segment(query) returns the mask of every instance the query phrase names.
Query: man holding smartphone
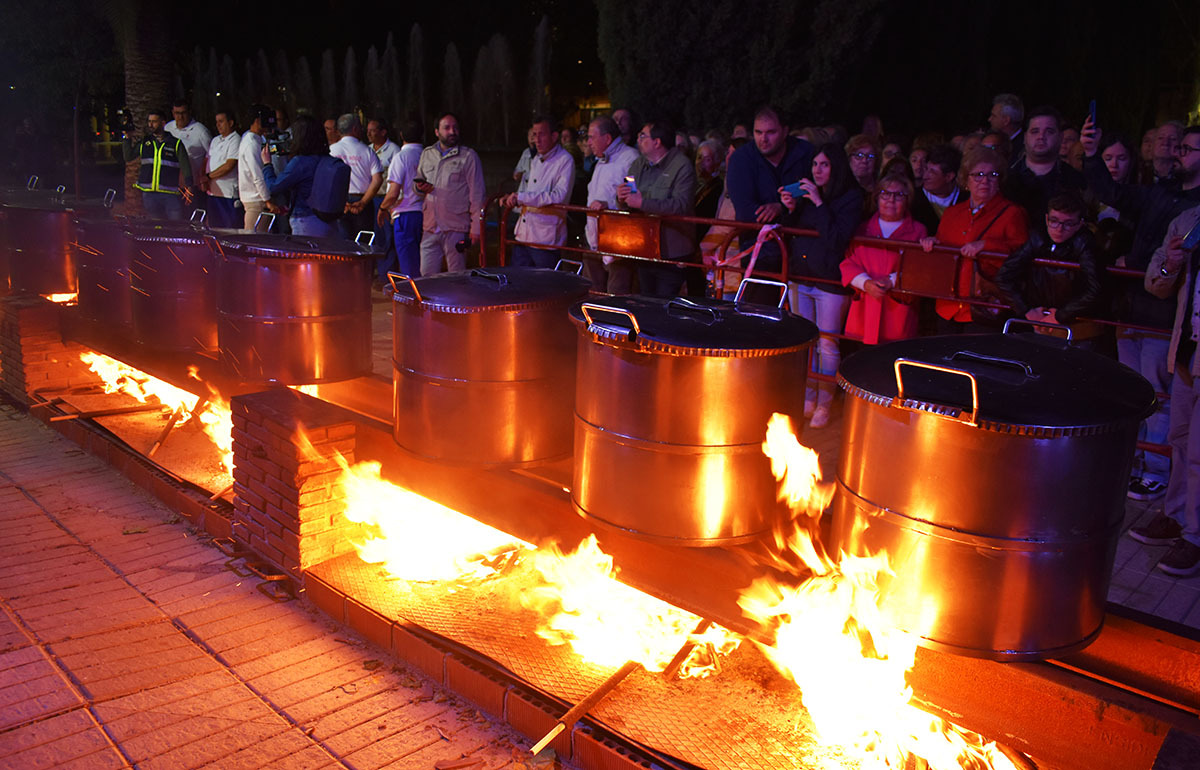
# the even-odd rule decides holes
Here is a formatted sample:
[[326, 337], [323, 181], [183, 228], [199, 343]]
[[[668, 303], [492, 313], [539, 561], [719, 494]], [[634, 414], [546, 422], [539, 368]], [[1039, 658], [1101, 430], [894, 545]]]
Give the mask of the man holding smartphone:
[[[1131, 528], [1129, 536], [1148, 545], [1171, 545], [1158, 564], [1160, 571], [1178, 578], [1200, 573], [1200, 382], [1200, 356], [1196, 355], [1200, 334], [1200, 299], [1197, 295], [1200, 265], [1200, 205], [1184, 211], [1170, 223], [1165, 240], [1155, 252], [1146, 270], [1145, 289], [1160, 298], [1176, 297], [1177, 309], [1166, 365], [1172, 374], [1170, 422], [1167, 436], [1171, 449], [1172, 464], [1162, 513], [1145, 525]], [[1189, 154], [1200, 156], [1200, 128], [1192, 127], [1180, 143], [1190, 148]]]
[[446, 112], [439, 117], [435, 133], [438, 142], [425, 148], [420, 157], [414, 188], [423, 201], [423, 235], [421, 243], [421, 276], [427, 276], [446, 271], [463, 271], [466, 267], [465, 242], [469, 236], [470, 244], [477, 244], [482, 234], [482, 222], [480, 216], [485, 194], [485, 183], [481, 164], [475, 151], [460, 145], [458, 120], [455, 114]]
[[[625, 182], [617, 187], [617, 202], [624, 207], [649, 213], [691, 216], [694, 211], [695, 174], [693, 165], [675, 145], [675, 130], [663, 120], [644, 124], [636, 139], [642, 156], [631, 163], [628, 176], [633, 177], [633, 183]], [[642, 295], [669, 298], [678, 295], [684, 281], [684, 271], [677, 267], [664, 267], [648, 262], [640, 262], [638, 276]], [[660, 254], [663, 260], [689, 261], [695, 252], [695, 226], [690, 224], [662, 222], [660, 233]]]

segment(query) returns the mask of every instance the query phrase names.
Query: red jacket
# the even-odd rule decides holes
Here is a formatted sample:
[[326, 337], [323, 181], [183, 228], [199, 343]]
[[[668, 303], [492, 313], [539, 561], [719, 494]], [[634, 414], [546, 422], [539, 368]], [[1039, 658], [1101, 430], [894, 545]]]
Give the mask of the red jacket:
[[[915, 305], [900, 300], [889, 294], [880, 301], [860, 291], [855, 294], [850, 306], [845, 329], [847, 335], [860, 336], [866, 344], [874, 344], [916, 337], [918, 317]], [[854, 244], [840, 265], [843, 284], [849, 286], [856, 276], [865, 273], [872, 279], [884, 279], [898, 271], [900, 260], [899, 252], [885, 247]], [[916, 241], [928, 235], [925, 226], [907, 217], [889, 238], [899, 241]], [[858, 228], [856, 235], [877, 238], [883, 237], [877, 214]]]
[[[983, 250], [1010, 253], [1028, 240], [1028, 225], [1025, 211], [1016, 204], [998, 195], [973, 215], [969, 200], [946, 209], [938, 227], [937, 240], [940, 245], [959, 247], [977, 240], [984, 240]], [[970, 306], [963, 303], [939, 299], [935, 304], [938, 315], [948, 320], [963, 322], [971, 321]], [[973, 292], [975, 259], [960, 259], [958, 282], [960, 296]], [[979, 270], [985, 278], [993, 279], [1003, 259], [980, 259]]]

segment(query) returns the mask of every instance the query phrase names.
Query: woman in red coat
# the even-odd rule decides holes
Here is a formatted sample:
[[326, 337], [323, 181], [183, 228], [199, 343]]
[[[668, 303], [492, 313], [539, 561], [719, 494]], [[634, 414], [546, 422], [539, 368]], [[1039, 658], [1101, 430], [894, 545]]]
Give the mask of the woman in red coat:
[[[840, 266], [843, 284], [858, 289], [851, 304], [846, 324], [846, 334], [861, 337], [864, 343], [875, 344], [914, 337], [917, 333], [917, 309], [910, 298], [900, 298], [890, 293], [895, 285], [900, 261], [899, 252], [882, 246], [857, 244], [852, 246]], [[902, 173], [885, 175], [876, 186], [877, 213], [858, 228], [856, 235], [913, 242], [927, 236], [926, 228], [909, 216], [909, 204], [914, 190], [912, 182]]]
[[[1028, 240], [1028, 227], [1026, 214], [1020, 206], [1004, 198], [999, 191], [1008, 167], [1002, 156], [991, 148], [980, 146], [966, 155], [960, 170], [960, 182], [969, 193], [969, 200], [946, 209], [938, 227], [936, 237], [927, 237], [921, 242], [926, 251], [931, 251], [934, 244], [958, 248], [962, 256], [970, 258], [984, 251], [1010, 253]], [[980, 290], [981, 283], [985, 286], [993, 280], [1004, 258], [960, 259], [958, 277], [959, 296], [987, 297]], [[951, 300], [936, 300], [936, 310], [939, 317], [948, 323], [942, 331], [961, 331], [965, 324], [972, 321], [971, 305]]]

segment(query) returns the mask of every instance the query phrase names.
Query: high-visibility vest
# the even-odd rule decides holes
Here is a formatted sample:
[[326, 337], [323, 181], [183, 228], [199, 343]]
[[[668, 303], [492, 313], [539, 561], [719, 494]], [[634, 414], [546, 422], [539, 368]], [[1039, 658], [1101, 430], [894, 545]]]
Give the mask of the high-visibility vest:
[[178, 184], [180, 169], [180, 158], [186, 160], [188, 156], [181, 141], [169, 133], [164, 142], [160, 143], [149, 137], [143, 140], [139, 146], [140, 166], [137, 182], [133, 185], [135, 189], [145, 192], [158, 192], [176, 195], [180, 194]]

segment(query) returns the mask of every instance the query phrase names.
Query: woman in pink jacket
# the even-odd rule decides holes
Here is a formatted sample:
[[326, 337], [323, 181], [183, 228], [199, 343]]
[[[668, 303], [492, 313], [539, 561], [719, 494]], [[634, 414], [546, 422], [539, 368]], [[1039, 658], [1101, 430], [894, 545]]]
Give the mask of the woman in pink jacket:
[[[899, 252], [882, 246], [853, 244], [840, 266], [843, 284], [857, 289], [849, 310], [845, 330], [847, 335], [860, 337], [867, 345], [915, 337], [917, 333], [917, 309], [911, 298], [899, 297], [893, 293], [898, 274], [900, 259]], [[926, 227], [909, 217], [909, 205], [914, 189], [912, 183], [905, 174], [889, 174], [876, 184], [877, 213], [859, 227], [856, 236], [915, 242], [927, 235]]]

